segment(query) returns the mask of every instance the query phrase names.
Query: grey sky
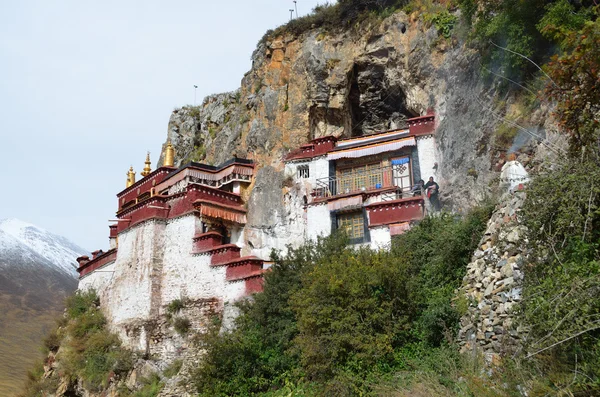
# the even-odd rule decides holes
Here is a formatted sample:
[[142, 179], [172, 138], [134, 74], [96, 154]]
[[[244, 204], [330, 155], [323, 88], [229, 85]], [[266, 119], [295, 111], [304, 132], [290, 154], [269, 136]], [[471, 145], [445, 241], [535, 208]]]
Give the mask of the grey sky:
[[[194, 98], [193, 84], [198, 84], [198, 103], [205, 95], [237, 89], [243, 75], [251, 66], [250, 55], [265, 31], [287, 21], [292, 0], [212, 1], [187, 0], [103, 1], [80, 0], [66, 1], [18, 1], [0, 0], [0, 146], [3, 156], [1, 177], [4, 188], [0, 200], [0, 218], [16, 217], [55, 232], [90, 250], [107, 247], [108, 219], [113, 219], [116, 208], [116, 193], [124, 188], [127, 170], [131, 164], [140, 174], [147, 149], [155, 165], [161, 145], [165, 138], [168, 120], [173, 108], [192, 103]], [[320, 0], [298, 0], [299, 15], [307, 14]]]

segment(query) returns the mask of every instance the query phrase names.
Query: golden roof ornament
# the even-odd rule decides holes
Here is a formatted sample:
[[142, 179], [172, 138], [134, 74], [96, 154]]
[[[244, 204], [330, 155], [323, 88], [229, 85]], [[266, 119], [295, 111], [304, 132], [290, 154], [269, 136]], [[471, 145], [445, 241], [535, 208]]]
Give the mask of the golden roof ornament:
[[170, 141], [170, 139], [167, 143], [167, 148], [166, 146], [164, 161], [163, 166], [168, 167], [173, 167], [174, 165], [174, 149]]
[[140, 174], [144, 177], [148, 176], [152, 171], [151, 169], [150, 152], [147, 152], [147, 154], [145, 162], [145, 166], [143, 170]]
[[127, 181], [126, 186], [127, 188], [135, 184], [135, 171], [134, 171], [132, 166], [131, 166], [127, 174]]

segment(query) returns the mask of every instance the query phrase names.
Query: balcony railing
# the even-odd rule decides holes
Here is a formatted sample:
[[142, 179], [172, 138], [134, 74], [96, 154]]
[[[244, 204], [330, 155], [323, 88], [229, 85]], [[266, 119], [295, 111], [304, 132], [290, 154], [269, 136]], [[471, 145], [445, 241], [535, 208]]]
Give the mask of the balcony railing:
[[392, 193], [395, 197], [389, 199], [394, 199], [409, 195], [411, 188], [411, 181], [410, 174], [400, 172], [400, 169], [396, 166], [388, 166], [386, 167], [375, 167], [344, 173], [343, 172], [337, 177], [320, 178], [316, 182], [316, 186], [313, 190], [312, 197], [319, 198], [323, 198], [335, 196], [379, 189], [396, 187], [397, 189]]

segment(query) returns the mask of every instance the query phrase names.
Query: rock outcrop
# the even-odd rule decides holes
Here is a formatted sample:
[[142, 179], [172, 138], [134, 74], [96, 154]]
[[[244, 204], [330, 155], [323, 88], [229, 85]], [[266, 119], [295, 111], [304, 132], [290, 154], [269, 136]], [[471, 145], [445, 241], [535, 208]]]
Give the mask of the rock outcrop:
[[[406, 118], [424, 114], [428, 109], [435, 112], [437, 121], [436, 140], [441, 160], [436, 168], [429, 171], [440, 182], [442, 199], [446, 208], [459, 211], [467, 209], [491, 194], [507, 151], [521, 151], [519, 158], [526, 167], [532, 160], [537, 144], [527, 132], [519, 131], [514, 138], [501, 144], [494, 134], [503, 115], [518, 112], [514, 96], [506, 95], [500, 100], [496, 83], [487, 83], [481, 78], [478, 54], [457, 38], [446, 39], [420, 21], [417, 14], [408, 15], [398, 12], [383, 20], [362, 26], [355, 31], [332, 33], [315, 29], [298, 37], [283, 35], [260, 43], [252, 56], [253, 68], [243, 77], [240, 89], [234, 92], [209, 96], [197, 107], [188, 106], [174, 111], [169, 122], [167, 139], [176, 147], [178, 164], [193, 160], [219, 164], [233, 155], [255, 159], [259, 167], [270, 166], [279, 171], [283, 170], [282, 156], [313, 138], [330, 135], [345, 137], [402, 127]], [[552, 136], [556, 130], [545, 107], [525, 116], [524, 122], [541, 137]], [[286, 221], [284, 217], [272, 217], [271, 223], [260, 226], [267, 235]], [[271, 197], [276, 205], [284, 201], [282, 188]], [[257, 184], [267, 175], [258, 175]]]

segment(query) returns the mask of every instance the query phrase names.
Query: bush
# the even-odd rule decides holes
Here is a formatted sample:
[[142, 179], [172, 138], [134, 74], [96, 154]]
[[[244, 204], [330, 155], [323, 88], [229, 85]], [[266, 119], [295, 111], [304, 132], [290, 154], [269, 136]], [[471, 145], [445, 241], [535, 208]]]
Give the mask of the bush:
[[54, 353], [59, 349], [60, 345], [62, 339], [57, 328], [54, 328], [43, 340], [43, 345], [46, 350]]
[[444, 345], [444, 338], [454, 332], [460, 312], [450, 304], [454, 289], [460, 285], [472, 252], [478, 243], [490, 213], [490, 207], [475, 211], [462, 219], [448, 215], [426, 219], [402, 236], [394, 240], [391, 252], [377, 252], [347, 247], [347, 238], [342, 235], [328, 237], [309, 243], [282, 256], [274, 253], [272, 271], [265, 275], [264, 293], [254, 295], [254, 300], [240, 304], [241, 314], [236, 320], [236, 329], [222, 334], [216, 326], [201, 340], [206, 352], [205, 358], [193, 377], [201, 396], [225, 395], [242, 397], [281, 388], [269, 395], [285, 395], [286, 390], [295, 395], [357, 395], [369, 392], [374, 377], [404, 365], [407, 352], [416, 354], [414, 345], [423, 350]]
[[161, 380], [158, 374], [153, 374], [148, 377], [142, 379], [142, 388], [134, 393], [131, 397], [156, 397], [164, 387], [164, 383]]
[[65, 327], [66, 331], [61, 343], [62, 349], [58, 357], [60, 372], [71, 381], [81, 379], [85, 387], [93, 391], [98, 391], [106, 387], [113, 376], [119, 377], [129, 372], [133, 366], [133, 356], [131, 352], [121, 347], [120, 341], [116, 335], [109, 332], [106, 328], [106, 319], [98, 307], [98, 297], [94, 291], [78, 292], [67, 300], [67, 315], [68, 321]]
[[557, 51], [558, 47], [569, 41], [567, 37], [569, 33], [581, 29], [586, 21], [593, 18], [593, 2], [569, 2], [565, 0], [534, 0], [530, 1], [506, 0], [492, 2], [485, 0], [459, 0], [458, 3], [468, 25], [473, 27], [471, 36], [483, 55], [484, 63], [504, 76], [512, 79], [531, 78], [538, 68], [518, 54], [524, 55], [540, 65]]
[[[593, 161], [573, 162], [568, 166], [564, 166], [550, 173], [538, 176], [529, 186], [525, 203], [524, 220], [529, 229], [528, 236], [532, 252], [529, 265], [525, 272], [523, 319], [531, 329], [528, 339], [528, 349], [551, 382], [550, 388], [565, 387], [575, 393], [586, 393], [590, 395], [600, 392], [600, 347], [597, 342], [600, 337], [600, 301], [598, 297], [600, 284], [600, 168]], [[573, 370], [581, 375], [578, 381], [571, 384]]]
[[185, 303], [184, 300], [180, 299], [175, 299], [168, 304], [166, 309], [168, 313], [172, 314], [176, 314], [180, 311], [185, 307]]
[[186, 335], [189, 331], [191, 327], [191, 321], [186, 317], [175, 317], [173, 321], [173, 326], [175, 330], [175, 331], [181, 335]]
[[100, 305], [99, 298], [95, 291], [91, 290], [89, 291], [78, 291], [70, 297], [66, 299], [66, 306], [67, 314], [68, 318], [74, 319], [86, 313], [91, 307]]
[[341, 235], [306, 244], [298, 249], [291, 249], [287, 255], [282, 257], [276, 252], [271, 253], [274, 264], [271, 271], [265, 275], [264, 292], [254, 295], [254, 301], [240, 304], [241, 315], [236, 319], [236, 327], [232, 332], [220, 333], [217, 325], [204, 338], [202, 342], [206, 352], [204, 359], [193, 378], [198, 390], [202, 396], [228, 395], [237, 396], [245, 396], [286, 385], [297, 376], [298, 362], [298, 353], [292, 350], [293, 345], [292, 341], [297, 334], [296, 316], [290, 304], [291, 295], [301, 287], [301, 275], [311, 270], [316, 263], [321, 263], [338, 255], [344, 248], [347, 240]]
[[439, 34], [446, 38], [450, 38], [453, 29], [457, 21], [457, 17], [451, 14], [447, 11], [443, 11], [443, 12], [436, 14], [432, 19], [433, 24], [435, 25], [437, 29]]

